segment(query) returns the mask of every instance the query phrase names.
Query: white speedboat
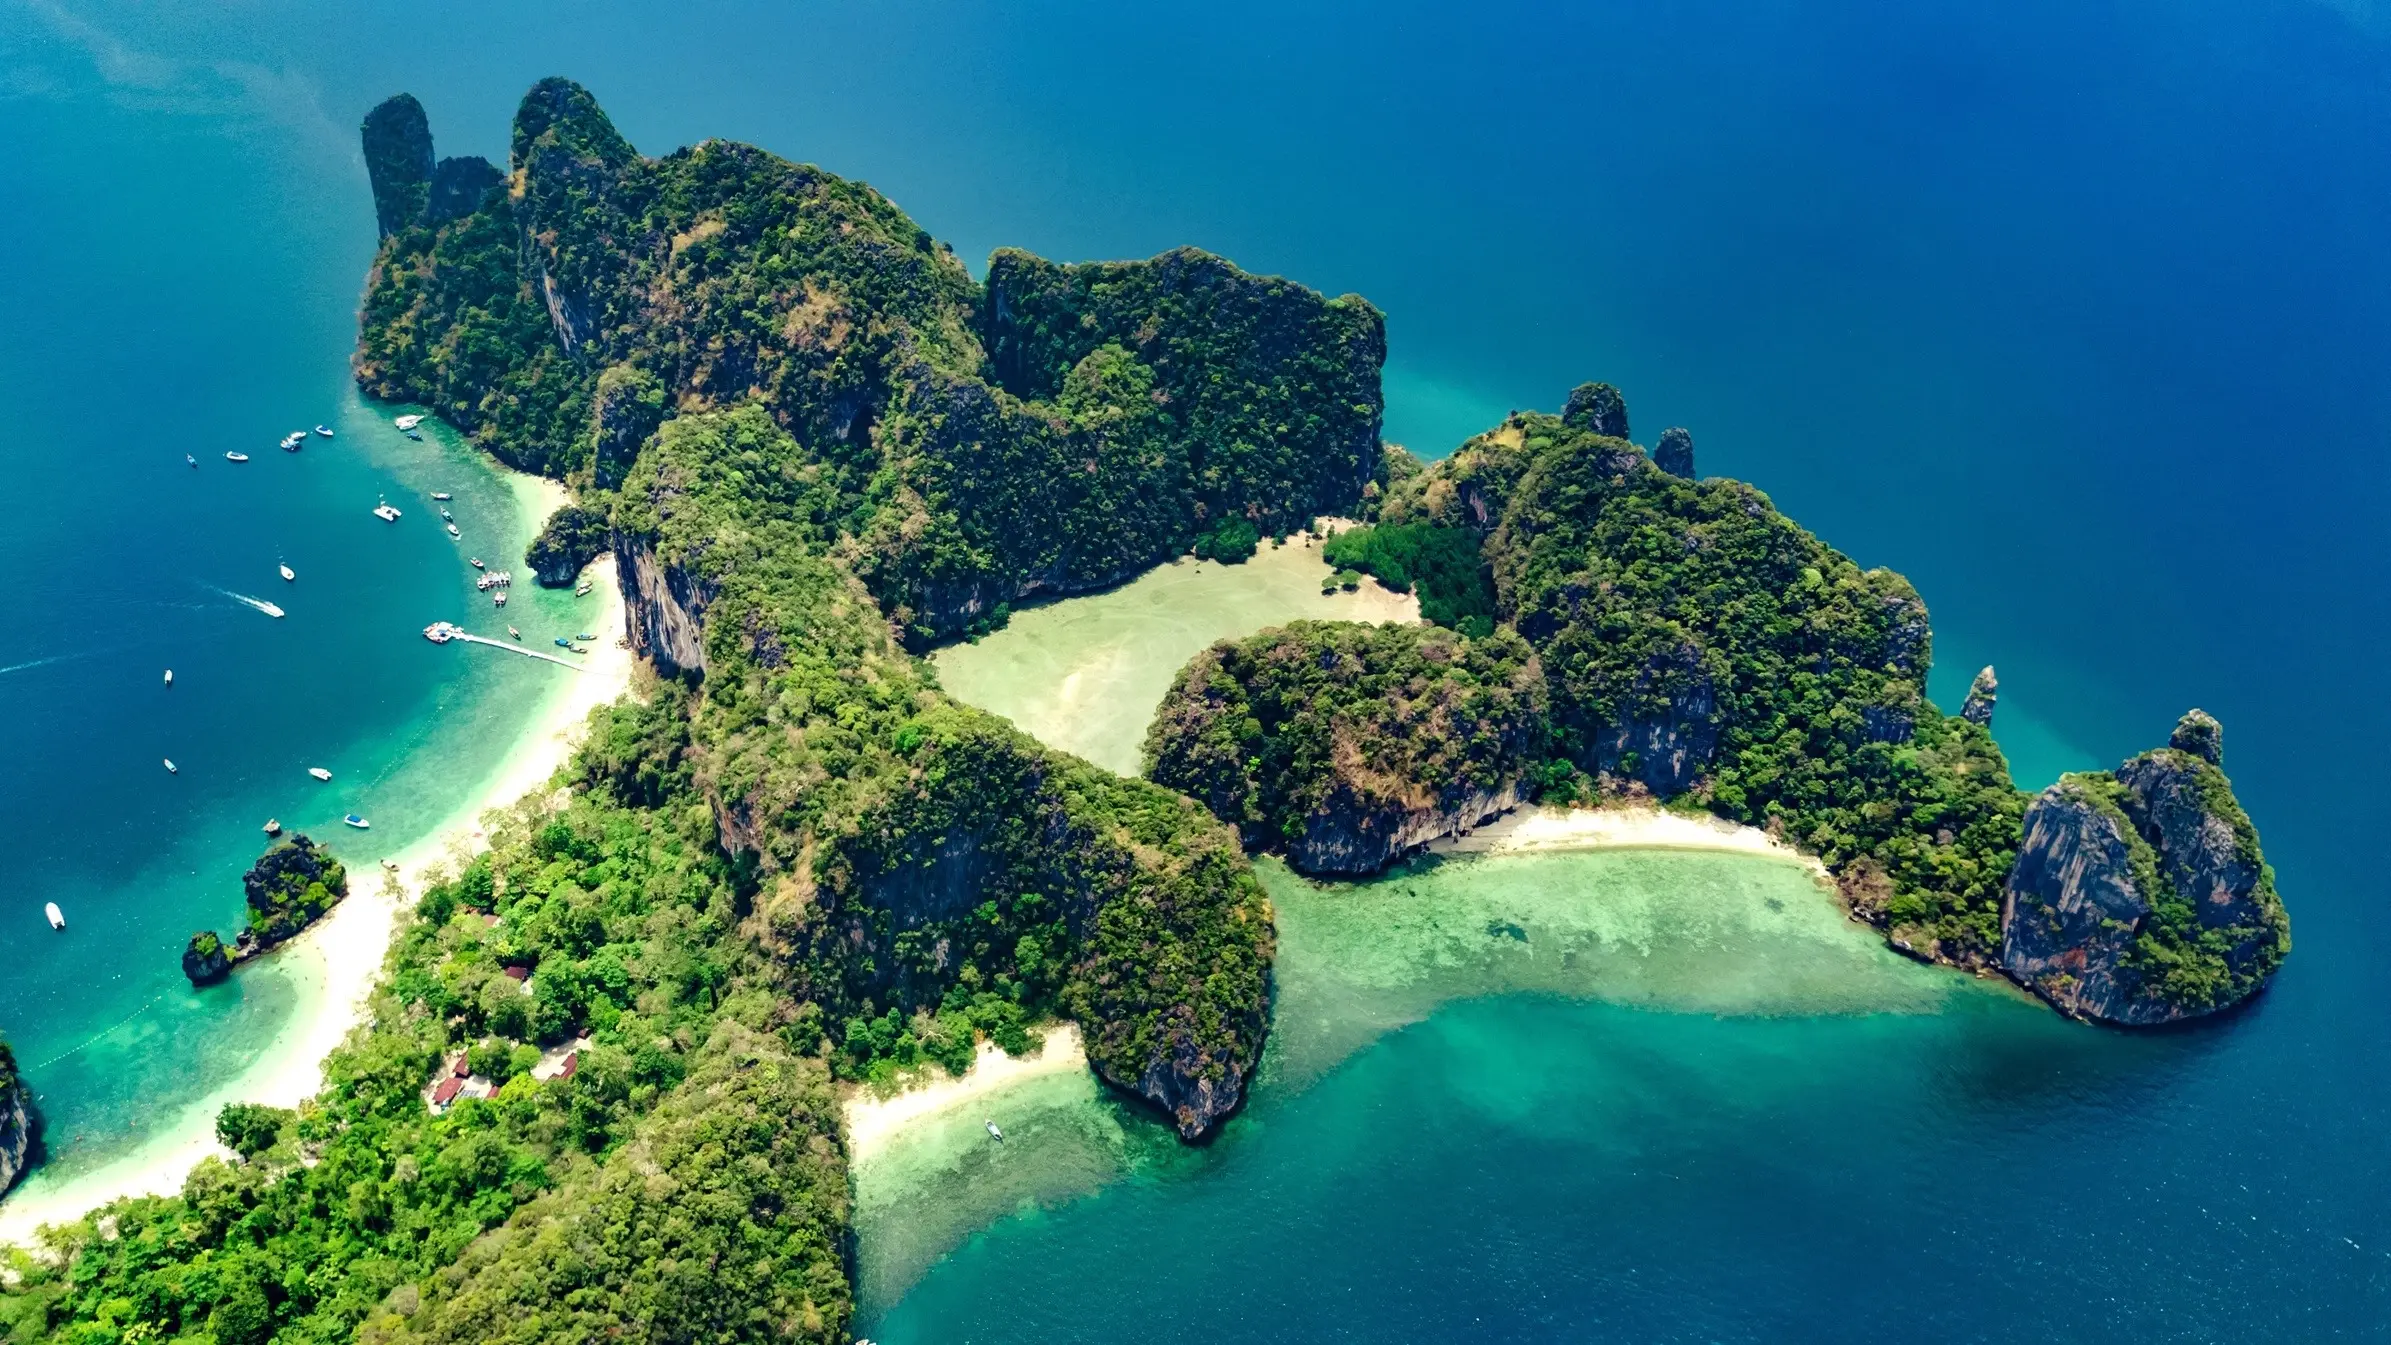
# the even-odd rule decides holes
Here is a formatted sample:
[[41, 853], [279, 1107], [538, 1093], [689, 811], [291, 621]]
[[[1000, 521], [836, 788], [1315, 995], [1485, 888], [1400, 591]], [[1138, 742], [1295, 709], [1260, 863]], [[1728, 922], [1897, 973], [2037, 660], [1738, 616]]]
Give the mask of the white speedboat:
[[261, 602], [257, 604], [259, 610], [271, 617], [279, 619], [286, 616], [286, 612], [277, 605], [269, 602]]
[[334, 431], [326, 425], [318, 424], [314, 429], [314, 433], [320, 436], [328, 438], [334, 437]]
[[403, 431], [412, 430], [426, 418], [424, 414], [409, 414], [396, 417], [393, 422], [395, 427]]
[[170, 759], [163, 759], [164, 769], [170, 774], [179, 774], [179, 769], [175, 763]]
[[357, 814], [351, 813], [344, 816], [343, 820], [344, 824], [357, 829], [369, 829], [371, 824], [368, 820]]
[[186, 461], [191, 467], [195, 469], [199, 466], [197, 459], [193, 455], [186, 453]]
[[281, 564], [278, 568], [282, 579], [287, 582], [295, 581], [295, 571], [286, 564]]
[[445, 530], [453, 539], [460, 538], [461, 534], [457, 526], [452, 522], [445, 524]]
[[305, 443], [307, 436], [307, 431], [295, 431], [285, 436], [278, 445], [286, 451], [297, 451]]
[[519, 642], [521, 638], [520, 630], [509, 624], [506, 628], [509, 636]]
[[45, 914], [52, 930], [64, 930], [66, 926], [66, 921], [60, 908], [54, 901], [45, 904]]
[[164, 686], [171, 688], [174, 680], [174, 674], [172, 668], [164, 669]]
[[434, 492], [430, 497], [436, 501], [450, 501], [453, 497], [450, 493], [446, 492]]
[[1003, 1132], [992, 1119], [985, 1119], [986, 1130], [995, 1140], [1002, 1142], [1004, 1138]]
[[328, 769], [320, 767], [309, 767], [307, 773], [319, 781], [329, 782], [332, 778], [332, 774]]
[[235, 463], [245, 463], [250, 461], [249, 455], [235, 451], [229, 451], [224, 455], [228, 461]]

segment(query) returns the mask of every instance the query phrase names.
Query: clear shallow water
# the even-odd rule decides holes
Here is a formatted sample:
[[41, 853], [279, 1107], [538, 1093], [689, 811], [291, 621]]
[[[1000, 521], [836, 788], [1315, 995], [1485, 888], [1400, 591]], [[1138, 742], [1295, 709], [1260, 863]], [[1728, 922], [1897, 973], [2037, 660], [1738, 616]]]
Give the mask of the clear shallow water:
[[[424, 97], [444, 151], [502, 155], [513, 102], [540, 75], [582, 78], [646, 150], [731, 135], [873, 181], [974, 261], [1005, 243], [1060, 257], [1137, 256], [1186, 241], [1379, 304], [1390, 314], [1389, 436], [1428, 452], [1591, 375], [1626, 388], [1638, 430], [1691, 425], [1705, 470], [1745, 477], [1859, 560], [1910, 573], [1935, 609], [1944, 702], [1983, 661], [2003, 669], [2001, 737], [2030, 781], [2147, 747], [2193, 702], [2223, 717], [2231, 767], [2293, 908], [2298, 951], [2255, 1011], [2195, 1032], [2123, 1039], [2000, 1008], [1861, 1017], [1729, 1019], [1541, 997], [1464, 1002], [1381, 1040], [1272, 1113], [1259, 1100], [1188, 1183], [1126, 1183], [1051, 1215], [1000, 1222], [920, 1280], [883, 1332], [983, 1340], [1204, 1332], [1217, 1342], [1298, 1338], [1995, 1338], [2096, 1332], [2122, 1339], [2378, 1339], [2391, 1315], [2386, 1000], [2391, 901], [2377, 852], [2391, 709], [2381, 564], [2391, 311], [2383, 203], [2391, 197], [2391, 23], [2353, 0], [1593, 5], [1210, 7], [1203, 16], [1109, 5], [717, 7], [702, 22], [623, 4], [160, 7], [0, 0], [0, 143], [8, 148], [0, 391], [11, 411], [22, 557], [139, 555], [157, 507], [45, 533], [63, 498], [124, 492], [123, 439], [77, 429], [135, 389], [273, 434], [315, 418], [256, 372], [296, 350], [332, 399], [369, 236], [356, 118], [399, 87]], [[156, 858], [145, 831], [83, 836], [84, 809], [35, 801], [5, 835], [14, 862], [129, 871]], [[57, 618], [52, 589], [21, 588], [16, 626]], [[0, 673], [0, 718], [39, 702]], [[1304, 1142], [1235, 1148], [1268, 1128]]]
[[[11, 526], [0, 534], [0, 564], [13, 578], [0, 641], [0, 819], [0, 1025], [34, 1083], [46, 1126], [46, 1182], [72, 1176], [139, 1146], [258, 1061], [302, 997], [270, 959], [222, 986], [194, 992], [178, 970], [182, 943], [195, 928], [238, 929], [242, 872], [264, 846], [267, 817], [326, 841], [359, 872], [435, 828], [490, 772], [562, 671], [430, 646], [417, 632], [434, 618], [493, 628], [463, 556], [515, 568], [535, 522], [518, 487], [440, 430], [410, 442], [350, 390], [344, 360], [373, 222], [342, 194], [290, 190], [310, 174], [338, 181], [345, 159], [273, 122], [179, 114], [70, 88], [57, 98], [12, 98], [0, 120], [0, 150], [15, 167], [0, 188], [0, 215], [24, 224], [0, 257], [0, 402], [10, 409], [0, 459], [10, 484]], [[507, 610], [528, 635], [572, 632], [572, 599], [519, 591]], [[275, 440], [322, 422], [337, 432], [286, 455]], [[442, 534], [433, 490], [449, 491], [463, 540]], [[405, 513], [395, 526], [369, 513], [383, 493]], [[69, 916], [63, 935], [42, 920], [49, 900]], [[369, 834], [339, 825], [352, 809], [375, 822]], [[243, 597], [285, 607], [278, 621], [243, 603]], [[317, 764], [335, 773], [328, 786], [303, 774]]]
[[1019, 613], [999, 636], [943, 649], [933, 657], [942, 686], [961, 700], [1000, 711], [1030, 735], [1123, 774], [1139, 774], [1144, 733], [1173, 679], [1189, 660], [1216, 641], [1299, 619], [1364, 621], [1417, 620], [1417, 601], [1367, 581], [1354, 592], [1321, 593], [1321, 581], [1330, 574], [1317, 547], [1295, 539], [1275, 549], [1266, 539], [1254, 558], [1235, 565], [1208, 564], [1182, 558], [1107, 592], [1047, 604]]

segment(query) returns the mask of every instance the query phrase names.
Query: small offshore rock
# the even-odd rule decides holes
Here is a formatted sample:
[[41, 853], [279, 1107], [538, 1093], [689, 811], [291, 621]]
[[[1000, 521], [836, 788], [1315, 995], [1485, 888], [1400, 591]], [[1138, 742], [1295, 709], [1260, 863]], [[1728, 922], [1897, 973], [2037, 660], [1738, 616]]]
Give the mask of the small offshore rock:
[[229, 951], [219, 935], [213, 931], [203, 930], [192, 935], [182, 956], [182, 970], [193, 987], [218, 983], [229, 975], [232, 964]]
[[1687, 480], [1695, 479], [1693, 442], [1689, 431], [1681, 426], [1663, 430], [1653, 454], [1655, 464], [1663, 471]]
[[1986, 665], [1974, 678], [1960, 711], [1960, 717], [1970, 723], [1989, 729], [1997, 705], [1998, 684], [1993, 665]]

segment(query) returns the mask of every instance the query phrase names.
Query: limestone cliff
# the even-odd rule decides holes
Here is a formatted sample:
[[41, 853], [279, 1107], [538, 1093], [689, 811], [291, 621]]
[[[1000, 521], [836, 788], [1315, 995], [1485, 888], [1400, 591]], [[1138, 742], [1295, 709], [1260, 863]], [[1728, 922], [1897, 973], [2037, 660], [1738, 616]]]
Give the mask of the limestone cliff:
[[435, 170], [433, 142], [424, 109], [412, 95], [401, 93], [386, 100], [368, 113], [361, 127], [362, 148], [373, 193], [378, 227], [385, 239], [422, 220]]
[[0, 1041], [0, 1194], [4, 1194], [26, 1167], [32, 1148], [34, 1129], [29, 1093], [17, 1069], [13, 1054], [6, 1041]]
[[1688, 480], [1696, 478], [1693, 440], [1689, 431], [1681, 427], [1672, 427], [1663, 431], [1653, 453], [1655, 465], [1665, 472]]
[[[2008, 883], [2003, 910], [2001, 962], [2009, 974], [2072, 1016], [2133, 1026], [2160, 1024], [2228, 1009], [2261, 990], [2290, 950], [2289, 926], [2256, 836], [2221, 769], [2203, 756], [2172, 746], [2135, 757], [2116, 772], [2070, 775], [2044, 792], [2026, 812], [2024, 842]], [[2215, 720], [2194, 711], [2177, 730], [2178, 739], [2213, 744]]]

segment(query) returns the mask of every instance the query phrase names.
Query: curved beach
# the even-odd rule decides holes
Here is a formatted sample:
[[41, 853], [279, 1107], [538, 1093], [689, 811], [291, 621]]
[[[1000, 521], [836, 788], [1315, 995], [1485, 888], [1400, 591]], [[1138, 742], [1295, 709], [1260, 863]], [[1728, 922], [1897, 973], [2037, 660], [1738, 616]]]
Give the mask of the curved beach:
[[[428, 875], [483, 847], [482, 816], [542, 786], [565, 764], [591, 711], [628, 691], [635, 659], [617, 640], [624, 633], [624, 613], [610, 555], [587, 571], [600, 606], [591, 629], [600, 635], [579, 674], [561, 674], [500, 764], [426, 837], [392, 853], [375, 850], [370, 835], [340, 838], [338, 850], [354, 877], [351, 894], [315, 925], [242, 974], [286, 976], [298, 992], [299, 1008], [251, 1068], [225, 1087], [186, 1108], [151, 1141], [105, 1165], [53, 1182], [38, 1168], [0, 1201], [0, 1242], [29, 1242], [42, 1224], [70, 1221], [99, 1205], [127, 1196], [175, 1194], [191, 1168], [209, 1155], [227, 1152], [214, 1140], [214, 1119], [223, 1105], [237, 1100], [292, 1107], [321, 1088], [323, 1060], [359, 1025], [389, 947], [398, 916], [416, 900]], [[544, 517], [563, 502], [563, 488], [535, 478], [514, 477], [513, 482], [531, 517]]]

